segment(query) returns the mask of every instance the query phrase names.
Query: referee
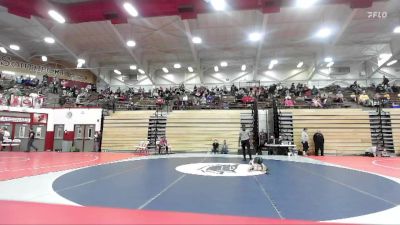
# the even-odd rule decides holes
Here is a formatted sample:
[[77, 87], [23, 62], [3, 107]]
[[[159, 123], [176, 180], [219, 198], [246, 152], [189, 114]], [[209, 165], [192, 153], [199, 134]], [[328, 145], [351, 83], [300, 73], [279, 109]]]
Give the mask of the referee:
[[246, 148], [249, 155], [250, 160], [252, 160], [252, 157], [250, 149], [250, 133], [246, 128], [244, 124], [242, 124], [242, 130], [240, 132], [239, 137], [239, 141], [240, 139], [243, 155], [243, 161], [246, 161]]

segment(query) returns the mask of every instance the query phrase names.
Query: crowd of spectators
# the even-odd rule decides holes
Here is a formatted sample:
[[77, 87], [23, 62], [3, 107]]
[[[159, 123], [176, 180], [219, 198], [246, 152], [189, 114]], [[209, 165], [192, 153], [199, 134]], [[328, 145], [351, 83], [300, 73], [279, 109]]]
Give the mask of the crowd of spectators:
[[389, 79], [384, 76], [382, 82], [377, 85], [376, 86], [373, 82], [370, 87], [364, 88], [360, 87], [356, 80], [349, 88], [351, 91], [351, 99], [358, 104], [364, 106], [369, 107], [381, 105], [386, 106], [394, 106], [399, 103], [397, 100], [399, 96], [398, 94], [400, 90], [394, 81], [390, 87], [389, 83]]
[[[390, 86], [388, 78], [384, 77], [382, 83], [366, 88], [362, 88], [356, 81], [349, 87], [344, 89], [337, 85], [333, 85], [319, 89], [314, 85], [311, 89], [308, 85], [300, 83], [293, 83], [289, 86], [279, 83], [266, 86], [260, 86], [238, 87], [234, 84], [229, 87], [224, 85], [217, 87], [195, 86], [191, 89], [186, 88], [183, 84], [175, 87], [156, 87], [147, 91], [143, 88], [129, 88], [122, 91], [120, 87], [113, 91], [109, 87], [98, 91], [95, 84], [84, 87], [78, 87], [75, 85], [69, 85], [68, 81], [55, 78], [50, 78], [46, 74], [40, 82], [37, 78], [19, 76], [14, 80], [8, 79], [8, 84], [0, 83], [0, 98], [2, 104], [10, 103], [11, 96], [28, 96], [35, 97], [39, 96], [44, 97], [48, 92], [58, 96], [58, 105], [71, 107], [76, 106], [84, 106], [93, 105], [115, 110], [123, 104], [124, 108], [134, 110], [159, 105], [165, 105], [180, 109], [203, 107], [222, 108], [247, 107], [247, 103], [256, 100], [260, 103], [266, 102], [270, 102], [274, 99], [278, 100], [282, 107], [306, 107], [325, 108], [334, 105], [343, 105], [347, 99], [363, 106], [373, 106], [377, 100], [382, 100], [386, 105], [390, 103], [391, 93], [398, 92], [399, 88], [394, 85]], [[344, 95], [348, 93], [348, 98]]]

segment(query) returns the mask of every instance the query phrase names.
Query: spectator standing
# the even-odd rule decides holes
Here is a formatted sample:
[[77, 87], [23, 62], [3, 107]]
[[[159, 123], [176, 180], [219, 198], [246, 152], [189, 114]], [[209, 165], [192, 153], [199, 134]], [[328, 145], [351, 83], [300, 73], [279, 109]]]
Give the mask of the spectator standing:
[[[0, 143], [3, 144], [4, 136], [4, 132], [2, 128], [0, 128]], [[2, 152], [4, 147], [2, 146], [1, 146], [0, 150], [1, 148], [1, 150]]]
[[318, 131], [314, 134], [313, 138], [315, 146], [315, 155], [317, 156], [319, 155], [319, 151], [321, 151], [321, 156], [324, 156], [324, 137], [320, 130], [316, 130]]
[[309, 137], [307, 132], [307, 128], [304, 128], [301, 134], [301, 140], [303, 147], [303, 152], [306, 157], [307, 155], [307, 154], [309, 147], [308, 140], [309, 142]]
[[389, 79], [385, 76], [383, 76], [383, 83], [382, 81], [383, 86], [388, 86], [389, 84]]
[[94, 137], [95, 139], [95, 147], [94, 151], [97, 152], [101, 152], [101, 148], [100, 147], [102, 139], [102, 136], [100, 131], [99, 131], [97, 132], [96, 132]]
[[38, 149], [35, 145], [34, 147], [33, 143], [35, 138], [35, 134], [32, 128], [31, 127], [29, 133], [28, 138], [27, 151], [25, 152], [30, 152], [31, 147], [33, 147], [36, 151], [37, 153]]

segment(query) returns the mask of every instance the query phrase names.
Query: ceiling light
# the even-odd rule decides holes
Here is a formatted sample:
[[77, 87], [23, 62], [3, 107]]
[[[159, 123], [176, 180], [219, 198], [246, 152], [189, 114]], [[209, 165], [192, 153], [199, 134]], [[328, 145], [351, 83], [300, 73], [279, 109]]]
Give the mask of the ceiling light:
[[174, 64], [174, 68], [176, 69], [180, 69], [181, 67], [181, 65], [177, 63], [178, 64]]
[[304, 63], [302, 61], [298, 63], [297, 68], [301, 68], [302, 67]]
[[128, 47], [135, 47], [136, 46], [136, 42], [132, 40], [128, 40], [126, 44], [127, 44]]
[[47, 56], [42, 56], [41, 58], [43, 62], [46, 62], [47, 60]]
[[44, 40], [45, 42], [51, 44], [55, 43], [55, 40], [53, 38], [49, 37], [45, 37]]
[[249, 40], [254, 42], [259, 41], [261, 40], [262, 36], [261, 34], [257, 32], [252, 32], [254, 33], [249, 34]]
[[10, 47], [10, 49], [18, 51], [19, 49], [20, 51], [20, 47], [18, 45], [12, 44], [8, 47]]
[[214, 71], [217, 72], [219, 71], [219, 67], [218, 66], [214, 66]]
[[201, 44], [202, 43], [202, 39], [199, 37], [193, 37], [192, 40], [193, 43], [196, 44]]
[[278, 60], [274, 59], [273, 61], [272, 59], [270, 63], [274, 65], [278, 64]]
[[222, 11], [226, 9], [227, 5], [225, 0], [211, 0], [211, 4], [215, 10], [220, 11]]
[[192, 73], [193, 71], [194, 73], [194, 69], [192, 67], [188, 67], [188, 71]]
[[115, 69], [114, 68], [114, 73], [117, 73], [115, 74], [121, 75], [122, 74], [119, 70]]
[[327, 66], [328, 67], [332, 67], [334, 63], [333, 61], [332, 61], [328, 63]]
[[130, 70], [137, 70], [137, 66], [135, 65], [131, 65], [130, 68]]
[[324, 60], [324, 62], [329, 63], [333, 61], [333, 58], [331, 57], [326, 57]]
[[85, 64], [85, 60], [80, 58], [77, 60], [79, 64]]
[[145, 74], [145, 71], [141, 70], [143, 69], [138, 69], [139, 73], [141, 74]]
[[316, 33], [316, 37], [321, 38], [326, 38], [332, 35], [332, 30], [328, 28], [322, 28]]
[[220, 63], [221, 67], [227, 67], [228, 65], [229, 64], [225, 61], [223, 61]]
[[53, 18], [55, 20], [60, 23], [65, 23], [66, 21], [65, 19], [61, 14], [54, 10], [49, 10], [51, 11], [48, 11], [49, 16]]
[[296, 3], [296, 7], [304, 8], [308, 8], [317, 3], [319, 1], [317, 0], [297, 0]]
[[163, 73], [169, 73], [169, 70], [165, 67], [164, 67], [161, 69], [165, 72]]
[[400, 32], [400, 26], [399, 26], [395, 27], [396, 28], [392, 31], [395, 33], [399, 34]]
[[78, 61], [77, 68], [82, 68], [83, 64], [85, 64], [85, 60], [80, 58], [76, 61]]
[[392, 60], [391, 62], [387, 63], [387, 66], [392, 66], [392, 65], [397, 63], [399, 61], [397, 60]]
[[3, 74], [11, 75], [15, 75], [15, 72], [9, 71], [2, 71]]
[[387, 60], [391, 58], [392, 56], [392, 54], [388, 53], [383, 53], [379, 55], [379, 58], [382, 60]]
[[275, 64], [270, 63], [268, 68], [269, 70], [273, 69], [273, 68]]
[[242, 71], [246, 71], [246, 65], [244, 63], [241, 67], [241, 69]]
[[127, 2], [123, 4], [124, 9], [128, 12], [128, 14], [134, 17], [137, 17], [139, 15], [137, 10], [136, 9], [131, 3], [130, 3]]
[[0, 47], [0, 51], [5, 54], [7, 53], [7, 51], [4, 47]]

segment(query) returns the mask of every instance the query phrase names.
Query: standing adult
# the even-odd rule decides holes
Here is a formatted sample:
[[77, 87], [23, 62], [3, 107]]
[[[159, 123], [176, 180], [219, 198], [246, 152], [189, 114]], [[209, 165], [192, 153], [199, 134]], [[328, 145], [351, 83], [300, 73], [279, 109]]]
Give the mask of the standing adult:
[[27, 151], [25, 152], [29, 152], [32, 146], [36, 151], [37, 153], [38, 149], [35, 145], [34, 147], [33, 143], [35, 138], [35, 134], [32, 128], [31, 128], [29, 132], [28, 139]]
[[[3, 144], [4, 134], [4, 132], [2, 128], [0, 128], [0, 144]], [[5, 147], [1, 146], [0, 150], [3, 151], [3, 148]]]
[[252, 160], [252, 157], [250, 149], [250, 134], [248, 130], [246, 130], [246, 128], [244, 124], [242, 126], [242, 130], [240, 131], [239, 138], [241, 144], [243, 155], [243, 161], [246, 161], [246, 147], [250, 160]]
[[324, 156], [324, 137], [320, 130], [316, 130], [318, 131], [314, 134], [313, 138], [315, 146], [315, 155], [318, 156], [319, 154], [319, 149], [321, 152], [321, 156]]
[[93, 151], [97, 152], [101, 152], [100, 145], [101, 145], [102, 137], [101, 132], [99, 131], [97, 132], [96, 132], [94, 137], [95, 141], [95, 150]]
[[301, 142], [303, 146], [303, 152], [306, 157], [307, 155], [307, 154], [309, 147], [308, 140], [309, 142], [309, 137], [307, 132], [307, 128], [304, 128], [301, 134]]
[[3, 136], [4, 140], [10, 139], [10, 132], [9, 132], [7, 127], [4, 127], [3, 130], [3, 134], [4, 132]]

